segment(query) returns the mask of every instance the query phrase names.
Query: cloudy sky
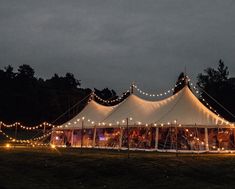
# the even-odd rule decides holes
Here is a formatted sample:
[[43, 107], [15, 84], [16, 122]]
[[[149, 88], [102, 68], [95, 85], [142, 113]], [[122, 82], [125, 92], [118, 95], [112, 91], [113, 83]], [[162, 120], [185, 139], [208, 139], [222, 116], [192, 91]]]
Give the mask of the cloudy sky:
[[155, 92], [167, 89], [172, 86], [180, 72], [186, 67], [187, 73], [195, 80], [198, 73], [202, 72], [207, 67], [215, 67], [221, 57], [229, 68], [231, 76], [235, 76], [235, 0], [229, 0], [101, 0], [4, 0], [0, 0], [0, 69], [9, 64], [15, 67], [22, 64], [29, 64], [34, 68], [38, 76], [45, 78], [51, 77], [53, 73], [63, 74], [71, 71], [77, 78], [82, 79], [82, 87], [112, 88], [120, 92], [128, 88], [131, 81], [136, 81], [139, 86], [148, 91]]

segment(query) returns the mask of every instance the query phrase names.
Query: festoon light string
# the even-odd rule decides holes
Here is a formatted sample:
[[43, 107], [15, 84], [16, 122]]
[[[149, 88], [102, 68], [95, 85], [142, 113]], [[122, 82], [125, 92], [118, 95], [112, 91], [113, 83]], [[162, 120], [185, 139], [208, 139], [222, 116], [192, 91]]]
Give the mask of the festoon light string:
[[105, 100], [100, 97], [96, 94], [95, 93], [94, 91], [92, 95], [100, 101], [104, 103], [108, 103], [106, 104], [112, 103], [119, 102], [131, 91], [129, 90], [128, 90], [121, 95], [121, 96], [116, 99], [112, 100]]
[[4, 121], [3, 123], [1, 120], [0, 125], [7, 128], [19, 127], [18, 126], [22, 129], [27, 130], [34, 130], [46, 127], [53, 127], [51, 128], [58, 126], [56, 125], [55, 125], [45, 122], [41, 124], [35, 126], [29, 127], [31, 126], [25, 126], [18, 122], [12, 123], [14, 124], [9, 124], [9, 125], [4, 123]]
[[17, 139], [5, 133], [2, 129], [2, 127], [9, 128], [18, 127], [24, 130], [33, 131], [33, 130], [42, 129], [46, 129], [46, 127], [48, 127], [53, 128], [58, 126], [45, 122], [44, 123], [31, 127], [29, 127], [25, 126], [18, 122], [9, 125], [2, 122], [0, 122], [0, 133], [11, 141], [11, 142], [22, 143], [30, 144], [36, 146], [34, 145], [43, 146], [47, 146], [50, 144], [38, 143], [37, 141], [41, 140], [51, 135], [52, 131], [45, 133], [41, 136], [40, 137], [36, 137], [29, 139]]
[[50, 144], [37, 143], [39, 142], [36, 142], [45, 138], [46, 138], [52, 134], [52, 131], [49, 132], [39, 137], [37, 137], [30, 139], [24, 139], [26, 140], [21, 139], [17, 139], [11, 136], [10, 136], [4, 132], [5, 131], [0, 130], [0, 133], [12, 142], [20, 143], [24, 143], [33, 145], [46, 146]]
[[140, 94], [150, 97], [162, 97], [170, 94], [174, 91], [175, 87], [177, 87], [183, 84], [183, 81], [186, 79], [184, 78], [183, 77], [179, 83], [174, 85], [175, 86], [167, 90], [160, 93], [151, 93], [144, 91], [141, 89], [135, 84], [133, 84], [133, 86]]

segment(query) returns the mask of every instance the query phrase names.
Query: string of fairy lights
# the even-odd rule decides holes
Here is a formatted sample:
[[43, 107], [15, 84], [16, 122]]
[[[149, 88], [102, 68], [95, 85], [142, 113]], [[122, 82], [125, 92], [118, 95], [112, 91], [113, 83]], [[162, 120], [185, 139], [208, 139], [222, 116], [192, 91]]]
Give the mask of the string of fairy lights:
[[46, 122], [45, 122], [41, 124], [35, 126], [29, 127], [31, 126], [25, 126], [18, 122], [12, 123], [14, 124], [8, 124], [10, 125], [3, 123], [5, 122], [0, 122], [0, 125], [7, 128], [20, 127], [21, 129], [28, 130], [34, 130], [46, 127], [51, 127], [53, 128], [57, 126]]
[[[120, 127], [125, 125], [127, 120], [125, 119], [117, 121], [116, 122], [115, 124], [111, 123], [100, 122], [96, 122], [91, 119], [83, 117], [79, 119], [78, 119], [72, 123], [70, 122], [69, 122], [64, 125], [56, 125], [45, 122], [41, 124], [31, 127], [26, 126], [18, 122], [16, 122], [12, 124], [6, 124], [2, 122], [0, 122], [0, 133], [13, 142], [30, 144], [33, 145], [37, 145], [46, 146], [49, 145], [37, 142], [48, 137], [52, 134], [53, 130], [53, 128], [69, 128], [69, 127], [77, 125], [80, 121], [86, 121], [90, 123], [94, 126], [108, 126], [119, 125]], [[119, 97], [117, 99], [111, 100], [105, 100], [101, 98], [93, 92], [92, 95], [100, 101], [104, 103], [110, 104], [111, 103], [120, 102], [132, 89], [132, 87], [136, 89], [140, 94], [151, 97], [161, 97], [169, 94], [176, 89], [174, 88], [177, 87], [183, 84], [184, 80], [186, 79], [189, 84], [195, 91], [199, 96], [206, 106], [212, 111], [219, 117], [221, 117], [216, 110], [212, 108], [209, 104], [199, 93], [199, 90], [196, 85], [194, 85], [191, 81], [187, 75], [186, 77], [181, 79], [181, 81], [172, 88], [161, 93], [149, 93], [144, 91], [140, 89], [137, 85], [133, 84], [130, 90], [128, 90]], [[2, 127], [9, 128], [14, 128], [12, 127], [19, 128], [25, 130], [31, 131], [40, 129], [44, 129], [50, 127], [50, 131], [46, 133], [45, 132], [42, 136], [24, 140], [14, 138], [3, 132]], [[173, 124], [172, 123], [178, 127], [181, 127], [182, 125], [177, 123], [177, 125], [175, 119], [173, 122], [161, 123], [154, 123], [148, 124], [150, 123], [145, 123], [145, 124], [130, 117], [130, 118], [127, 119], [137, 125], [152, 126], [156, 127], [161, 126], [162, 127], [166, 125], [168, 126]], [[234, 124], [227, 121], [226, 120], [226, 125], [230, 125], [234, 126]], [[186, 133], [188, 129], [185, 129]], [[222, 118], [220, 118], [224, 120], [226, 119]], [[191, 136], [192, 134], [188, 135]], [[195, 139], [198, 140], [198, 138]]]
[[174, 85], [175, 86], [165, 91], [158, 93], [151, 93], [144, 91], [141, 89], [135, 84], [132, 85], [137, 91], [138, 92], [142, 95], [144, 95], [148, 97], [161, 97], [171, 94], [173, 91], [174, 93], [175, 88], [181, 85], [182, 85], [186, 78], [181, 78], [183, 79], [180, 79], [178, 83]]
[[122, 101], [125, 96], [129, 93], [130, 93], [130, 90], [128, 90], [121, 95], [121, 96], [116, 99], [110, 100], [105, 100], [98, 96], [97, 94], [93, 93], [92, 95], [100, 101], [104, 103], [111, 104], [109, 103], [114, 103]]
[[29, 139], [17, 139], [11, 136], [10, 136], [7, 134], [2, 130], [0, 130], [0, 133], [12, 142], [20, 143], [25, 144], [37, 145], [42, 146], [47, 146], [50, 144], [40, 143], [38, 141], [46, 138], [52, 134], [52, 131], [49, 132], [39, 137], [37, 137]]
[[[128, 119], [128, 121], [132, 123], [132, 125], [142, 125], [148, 127], [148, 126], [152, 126], [156, 127], [159, 126], [163, 127], [164, 126], [168, 126], [174, 124], [178, 123], [177, 122], [176, 120], [170, 121], [163, 123], [156, 123], [158, 122], [152, 123], [144, 123], [135, 119], [132, 117], [122, 119], [118, 121], [115, 121], [111, 123], [105, 122], [97, 122], [92, 120], [92, 119], [84, 117], [76, 119], [76, 121], [72, 122], [67, 122], [67, 123], [63, 125], [57, 126], [57, 128], [74, 128], [78, 126], [80, 123], [80, 127], [82, 126], [81, 122], [83, 122], [84, 126], [86, 126], [85, 123], [88, 123], [88, 127], [92, 127], [96, 126], [100, 127], [104, 126], [107, 127], [118, 126], [123, 127], [121, 126], [126, 126], [127, 121], [126, 119]], [[227, 121], [225, 123], [225, 121], [220, 123], [222, 126], [222, 124], [229, 125], [233, 127], [234, 127], [234, 124]], [[178, 124], [179, 127], [183, 126], [181, 125], [183, 124]]]
[[[169, 120], [169, 122], [157, 124], [158, 123], [142, 123], [141, 121], [135, 120], [133, 119], [135, 118], [131, 117], [119, 120], [120, 121], [115, 121], [114, 123], [100, 122], [96, 122], [91, 119], [83, 117], [81, 118], [79, 118], [75, 121], [71, 123], [71, 122], [66, 123], [65, 125], [57, 126], [57, 128], [73, 128], [77, 125], [83, 121], [83, 123], [86, 122], [92, 125], [93, 126], [107, 126], [112, 127], [113, 125], [123, 127], [121, 126], [126, 126], [127, 120], [128, 118], [128, 122], [133, 124], [134, 125], [142, 125], [147, 127], [150, 126], [154, 126], [154, 127], [158, 126], [171, 125], [173, 123], [175, 123], [175, 120], [171, 122]], [[181, 124], [178, 125], [181, 126]]]
[[31, 127], [22, 125], [21, 123], [17, 122], [9, 125], [2, 122], [0, 122], [0, 132], [1, 134], [12, 142], [24, 144], [31, 144], [33, 146], [48, 146], [49, 144], [37, 142], [39, 141], [50, 136], [52, 133], [52, 131], [50, 131], [46, 133], [39, 137], [35, 137], [30, 139], [17, 139], [5, 133], [2, 129], [2, 127], [8, 128], [18, 128], [18, 127], [23, 130], [33, 131], [35, 130], [42, 129], [46, 129], [48, 127], [53, 128], [58, 126], [45, 122], [44, 123]]
[[[212, 105], [211, 107], [210, 104], [203, 98], [201, 94], [199, 96], [203, 102], [204, 106], [205, 105], [219, 117], [221, 117], [219, 113], [213, 108], [212, 109]], [[191, 85], [196, 92], [196, 94], [199, 94], [199, 90], [196, 85], [191, 82], [190, 83], [190, 87]]]
[[[138, 91], [136, 92], [138, 92], [143, 95], [147, 96], [148, 97], [160, 97], [165, 96], [171, 94], [172, 91], [174, 91], [174, 88], [172, 88], [161, 93], [156, 93], [158, 94], [146, 92], [142, 90], [135, 84], [135, 85], [132, 86]], [[181, 84], [181, 81], [178, 85], [174, 85], [177, 86]]]

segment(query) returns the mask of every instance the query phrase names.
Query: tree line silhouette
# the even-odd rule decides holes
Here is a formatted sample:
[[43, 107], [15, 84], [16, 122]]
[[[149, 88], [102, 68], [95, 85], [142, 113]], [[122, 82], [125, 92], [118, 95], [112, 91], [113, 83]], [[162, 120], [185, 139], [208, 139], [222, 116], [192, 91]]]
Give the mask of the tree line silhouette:
[[[41, 123], [45, 121], [49, 122], [53, 122], [56, 124], [60, 124], [70, 119], [80, 111], [87, 103], [90, 97], [92, 90], [88, 88], [85, 89], [81, 88], [81, 81], [76, 79], [72, 73], [68, 73], [64, 76], [60, 76], [55, 74], [49, 79], [36, 78], [34, 70], [28, 65], [21, 65], [15, 73], [12, 66], [8, 66], [0, 71], [0, 84], [1, 88], [0, 93], [0, 120], [8, 123], [12, 123], [17, 121], [29, 125], [33, 125]], [[105, 99], [113, 98], [115, 92], [108, 89], [100, 90], [96, 89], [96, 92]], [[59, 116], [64, 114], [64, 116], [59, 117]]]
[[[0, 120], [7, 123], [20, 122], [27, 125], [35, 125], [45, 121], [56, 124], [61, 124], [70, 119], [82, 110], [90, 98], [91, 98], [92, 90], [88, 88], [82, 88], [80, 80], [76, 79], [72, 73], [66, 73], [65, 76], [59, 76], [58, 74], [54, 74], [50, 79], [44, 79], [35, 77], [34, 69], [30, 66], [25, 64], [18, 67], [17, 71], [15, 72], [12, 66], [8, 66], [3, 69], [0, 69], [0, 84], [1, 88], [0, 93]], [[198, 83], [201, 95], [219, 114], [230, 121], [234, 121], [235, 103], [234, 99], [235, 95], [235, 78], [230, 78], [228, 69], [220, 59], [217, 69], [211, 68], [204, 69], [204, 73], [198, 74]], [[114, 100], [120, 98], [113, 89], [106, 88], [101, 90], [97, 89], [94, 89], [96, 95], [105, 100]], [[183, 81], [181, 85], [179, 85], [180, 80], [185, 77], [184, 73], [181, 73], [177, 81], [178, 86], [175, 88], [174, 93], [178, 92], [185, 84]], [[94, 99], [103, 105], [114, 105], [119, 102], [105, 103], [96, 98]], [[131, 94], [127, 93], [122, 100]]]

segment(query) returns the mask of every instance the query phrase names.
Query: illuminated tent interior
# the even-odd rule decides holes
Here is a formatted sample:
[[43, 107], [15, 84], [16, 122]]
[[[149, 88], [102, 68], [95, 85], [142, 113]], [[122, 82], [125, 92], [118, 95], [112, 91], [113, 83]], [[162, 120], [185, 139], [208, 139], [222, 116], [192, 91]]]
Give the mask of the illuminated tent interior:
[[159, 101], [153, 101], [145, 100], [133, 94], [128, 97], [122, 102], [115, 106], [105, 106], [91, 100], [85, 108], [76, 116], [73, 119], [57, 128], [54, 128], [51, 139], [51, 143], [58, 146], [64, 146], [83, 147], [124, 149], [128, 147], [134, 150], [149, 150], [186, 152], [197, 151], [217, 151], [234, 150], [235, 135], [233, 125], [219, 116], [201, 103], [189, 88], [186, 86], [174, 95]]

